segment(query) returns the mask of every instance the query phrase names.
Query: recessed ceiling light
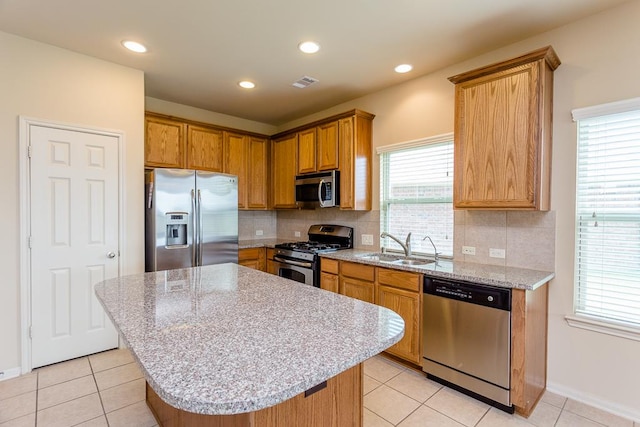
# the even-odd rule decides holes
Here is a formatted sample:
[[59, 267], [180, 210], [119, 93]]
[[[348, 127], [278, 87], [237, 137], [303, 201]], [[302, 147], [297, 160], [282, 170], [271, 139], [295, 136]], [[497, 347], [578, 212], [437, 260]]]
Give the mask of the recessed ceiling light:
[[306, 41], [299, 44], [298, 47], [302, 52], [307, 53], [309, 54], [318, 52], [321, 46], [317, 43], [312, 41]]
[[122, 45], [129, 50], [138, 53], [143, 53], [147, 52], [147, 48], [143, 45], [140, 43], [133, 41], [127, 40], [122, 42]]
[[237, 84], [241, 87], [247, 89], [251, 89], [255, 87], [255, 83], [248, 81], [244, 80], [246, 81], [241, 81]]
[[412, 70], [413, 67], [409, 64], [403, 64], [396, 66], [394, 70], [398, 73], [406, 73]]

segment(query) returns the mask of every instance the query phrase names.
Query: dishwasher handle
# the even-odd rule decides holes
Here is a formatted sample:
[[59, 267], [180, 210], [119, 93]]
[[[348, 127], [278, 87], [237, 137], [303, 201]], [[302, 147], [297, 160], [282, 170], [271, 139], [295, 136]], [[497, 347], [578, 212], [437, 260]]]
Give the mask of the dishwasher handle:
[[449, 280], [425, 276], [423, 284], [423, 293], [447, 299], [455, 300], [468, 303], [475, 304], [506, 311], [511, 311], [511, 289], [492, 286], [461, 281]]

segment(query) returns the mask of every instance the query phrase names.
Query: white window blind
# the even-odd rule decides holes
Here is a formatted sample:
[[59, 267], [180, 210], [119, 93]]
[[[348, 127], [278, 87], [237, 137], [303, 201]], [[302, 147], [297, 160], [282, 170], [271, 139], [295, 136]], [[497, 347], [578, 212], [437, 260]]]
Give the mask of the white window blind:
[[640, 102], [633, 100], [574, 111], [574, 117], [578, 122], [577, 190], [576, 203], [576, 260], [575, 313], [603, 321], [634, 328], [640, 328]]
[[[453, 256], [453, 216], [452, 193], [453, 171], [453, 136], [448, 134], [423, 140], [383, 147], [381, 153], [381, 230], [393, 235], [404, 241], [408, 233], [412, 232], [412, 251], [418, 254], [433, 254], [433, 247], [428, 240], [423, 240], [425, 236], [429, 236], [442, 256]], [[401, 250], [400, 246], [391, 239], [382, 239], [382, 246], [390, 249]]]

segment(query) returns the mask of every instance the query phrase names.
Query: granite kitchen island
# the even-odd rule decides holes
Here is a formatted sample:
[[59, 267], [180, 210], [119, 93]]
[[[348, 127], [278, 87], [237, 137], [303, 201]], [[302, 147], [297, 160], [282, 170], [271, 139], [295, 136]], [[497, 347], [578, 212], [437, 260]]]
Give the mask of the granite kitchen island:
[[264, 426], [289, 425], [362, 425], [362, 362], [399, 341], [403, 335], [404, 323], [401, 317], [387, 309], [234, 264], [209, 266], [140, 274], [111, 279], [95, 285], [96, 294], [141, 368], [147, 382], [147, 402], [161, 425]]

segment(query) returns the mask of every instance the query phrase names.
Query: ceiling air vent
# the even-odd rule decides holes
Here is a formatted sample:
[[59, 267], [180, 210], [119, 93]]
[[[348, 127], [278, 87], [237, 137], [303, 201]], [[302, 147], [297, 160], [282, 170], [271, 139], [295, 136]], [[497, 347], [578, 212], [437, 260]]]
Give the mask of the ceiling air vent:
[[303, 77], [293, 83], [292, 86], [299, 88], [305, 88], [317, 82], [320, 81], [312, 77], [307, 76], [303, 76]]

